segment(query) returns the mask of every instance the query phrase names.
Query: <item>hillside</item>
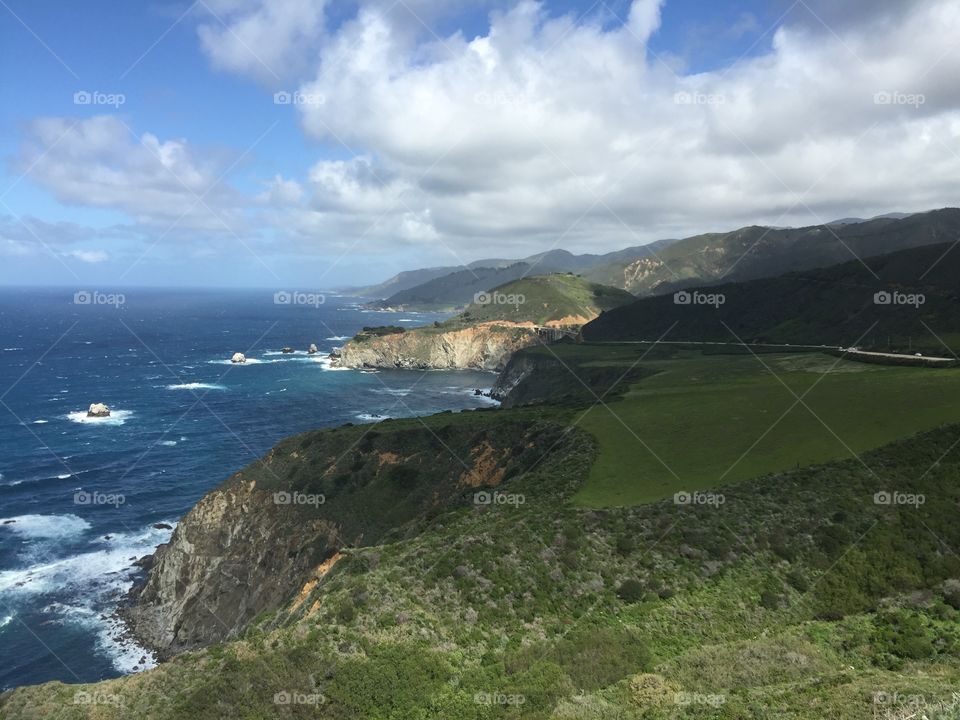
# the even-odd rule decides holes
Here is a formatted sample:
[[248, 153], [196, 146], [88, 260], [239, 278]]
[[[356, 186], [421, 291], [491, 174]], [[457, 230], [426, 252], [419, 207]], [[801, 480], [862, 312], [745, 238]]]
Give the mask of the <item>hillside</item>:
[[410, 329], [394, 328], [371, 329], [357, 335], [343, 346], [334, 359], [345, 367], [393, 367], [426, 369], [451, 368], [500, 369], [514, 351], [539, 342], [538, 325], [574, 331], [601, 313], [634, 300], [633, 296], [624, 291], [592, 283], [569, 273], [527, 277], [477, 292], [462, 313], [453, 318], [430, 326]]
[[[770, 474], [630, 507], [595, 509], [573, 503], [605, 458], [616, 459], [626, 438], [608, 438], [574, 427], [590, 404], [460, 413], [315, 432], [289, 439], [206, 498], [182, 523], [150, 574], [151, 600], [173, 609], [171, 629], [218, 628], [217, 616], [251, 588], [278, 585], [277, 597], [235, 622], [194, 640], [195, 651], [181, 653], [151, 671], [94, 684], [26, 686], [0, 695], [0, 718], [180, 719], [316, 717], [340, 720], [423, 718], [568, 720], [742, 718], [905, 718], [919, 710], [931, 720], [953, 718], [951, 690], [960, 682], [960, 561], [949, 549], [960, 545], [960, 528], [955, 521], [960, 465], [959, 426], [942, 427], [852, 458]], [[726, 436], [697, 437], [702, 453], [679, 446], [662, 459], [696, 468]], [[193, 587], [165, 568], [193, 542], [205, 550], [193, 555]], [[903, 381], [903, 369], [854, 367], [874, 377], [874, 397]], [[328, 503], [276, 503], [274, 493], [327, 496]], [[755, 363], [730, 369], [733, 384], [768, 373]], [[344, 528], [340, 537], [305, 537], [317, 525]], [[730, 424], [729, 414], [707, 405], [714, 426]], [[904, 420], [919, 407], [889, 402]], [[194, 587], [203, 593], [191, 607], [179, 603]], [[681, 399], [672, 414], [682, 426], [685, 404]], [[204, 510], [219, 507], [222, 524]], [[239, 523], [247, 529], [238, 537], [228, 531]], [[798, 378], [823, 370], [797, 368]], [[644, 467], [630, 477], [642, 485]], [[708, 385], [711, 372], [694, 373]]]
[[[399, 274], [382, 285], [354, 291], [359, 295], [384, 298], [370, 305], [380, 308], [402, 308], [410, 310], [431, 310], [460, 308], [471, 302], [474, 295], [497, 285], [529, 276], [568, 272], [579, 273], [611, 263], [625, 263], [647, 256], [674, 241], [666, 240], [644, 246], [632, 247], [602, 255], [576, 255], [564, 250], [556, 249], [526, 257], [520, 260], [482, 260], [442, 272], [436, 268]], [[423, 273], [424, 279], [420, 282], [411, 282], [416, 273]]]
[[[941, 354], [953, 354], [942, 343], [952, 346], [960, 340], [960, 253], [951, 252], [952, 242], [846, 262], [830, 268], [793, 273], [774, 278], [704, 287], [685, 297], [709, 299], [710, 295], [722, 296], [723, 304], [677, 304], [673, 295], [645, 298], [607, 313], [582, 328], [582, 336], [590, 341], [654, 340], [667, 333], [666, 340], [680, 341], [759, 342], [849, 346], [907, 351], [920, 349]], [[876, 299], [891, 301], [886, 305]]]
[[840, 225], [822, 225], [800, 228], [772, 228], [753, 226], [726, 233], [711, 233], [687, 238], [670, 244], [650, 257], [593, 268], [583, 273], [588, 279], [626, 289], [638, 296], [669, 293], [681, 288], [727, 281], [740, 281], [774, 276], [789, 272], [830, 266], [853, 259], [874, 256], [895, 251], [956, 240], [960, 235], [960, 209], [948, 208], [901, 218], [879, 218], [863, 222]]

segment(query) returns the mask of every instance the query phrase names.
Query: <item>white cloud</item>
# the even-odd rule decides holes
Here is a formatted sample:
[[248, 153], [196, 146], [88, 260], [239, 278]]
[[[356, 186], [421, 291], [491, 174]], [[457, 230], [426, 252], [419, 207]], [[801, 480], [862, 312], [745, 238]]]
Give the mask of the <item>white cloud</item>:
[[[325, 98], [325, 103], [281, 106], [276, 112], [297, 112], [309, 141], [326, 144], [305, 176], [275, 175], [258, 195], [245, 196], [218, 178], [229, 163], [182, 140], [133, 135], [115, 116], [80, 121], [51, 119], [34, 122], [21, 165], [63, 202], [120, 209], [148, 228], [163, 228], [188, 211], [180, 224], [212, 247], [233, 249], [224, 222], [238, 232], [277, 238], [264, 252], [378, 255], [384, 250], [419, 252], [423, 263], [493, 255], [519, 256], [552, 246], [598, 250], [754, 223], [799, 224], [897, 210], [917, 210], [956, 203], [955, 182], [960, 170], [960, 6], [952, 0], [856, 0], [841, 7], [831, 0], [797, 3], [773, 35], [772, 49], [717, 71], [685, 75], [677, 58], [657, 58], [646, 45], [660, 28], [662, 0], [635, 0], [623, 17], [556, 15], [534, 0], [493, 0], [489, 26], [477, 34], [447, 29], [470, 2], [360, 0], [356, 9], [305, 0], [207, 0], [217, 17], [203, 16], [199, 28], [201, 46], [216, 67], [277, 85]], [[738, 32], [755, 30], [755, 19], [743, 15]]]
[[100, 250], [72, 250], [63, 254], [67, 256], [74, 258], [86, 263], [92, 264], [103, 263], [110, 259], [109, 255], [106, 251]]
[[162, 231], [171, 227], [226, 232], [228, 226], [240, 226], [244, 198], [219, 179], [227, 164], [226, 159], [200, 153], [183, 139], [161, 140], [149, 132], [138, 137], [121, 119], [113, 116], [95, 116], [81, 120], [62, 118], [40, 118], [31, 123], [19, 164], [29, 178], [47, 188], [63, 203], [122, 210], [144, 225], [157, 227]]

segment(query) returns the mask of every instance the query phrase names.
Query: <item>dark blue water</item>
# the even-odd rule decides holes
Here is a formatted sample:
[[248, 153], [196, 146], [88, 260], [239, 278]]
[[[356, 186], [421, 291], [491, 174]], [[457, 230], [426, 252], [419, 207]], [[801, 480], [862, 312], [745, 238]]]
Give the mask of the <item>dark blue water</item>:
[[[323, 305], [276, 305], [272, 292], [126, 290], [123, 305], [75, 305], [73, 290], [1, 290], [0, 295], [0, 688], [58, 679], [66, 682], [91, 681], [150, 666], [143, 649], [118, 639], [121, 629], [110, 613], [133, 580], [132, 560], [149, 553], [171, 533], [154, 523], [174, 524], [200, 496], [286, 436], [312, 428], [476, 407], [490, 402], [473, 396], [473, 388], [490, 386], [493, 376], [487, 373], [384, 371], [373, 373], [330, 369], [325, 354], [365, 325], [429, 323], [442, 316], [362, 312], [348, 299], [328, 297]], [[85, 411], [92, 402], [105, 402], [113, 411], [110, 419], [88, 421]], [[252, 360], [245, 365], [231, 365], [228, 358], [239, 350]], [[294, 356], [279, 353], [286, 344], [299, 350]], [[312, 357], [304, 351], [314, 342], [321, 352]]]

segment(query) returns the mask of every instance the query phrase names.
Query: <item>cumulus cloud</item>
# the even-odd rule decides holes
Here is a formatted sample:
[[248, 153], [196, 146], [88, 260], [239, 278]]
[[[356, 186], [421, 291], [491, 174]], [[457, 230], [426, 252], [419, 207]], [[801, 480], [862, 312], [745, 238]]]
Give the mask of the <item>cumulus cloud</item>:
[[776, 29], [771, 51], [711, 73], [683, 76], [647, 51], [646, 42], [659, 26], [661, 2], [636, 0], [621, 25], [550, 15], [543, 4], [525, 0], [492, 15], [488, 32], [470, 39], [457, 31], [439, 39], [428, 33], [415, 44], [372, 7], [364, 7], [325, 42], [316, 76], [302, 85], [302, 92], [324, 95], [326, 104], [299, 107], [307, 134], [335, 146], [362, 150], [364, 180], [353, 163], [321, 163], [310, 176], [327, 204], [314, 207], [358, 214], [391, 210], [401, 220], [429, 210], [431, 232], [422, 236], [468, 249], [479, 236], [519, 251], [554, 243], [582, 247], [620, 244], [753, 222], [788, 224], [831, 220], [835, 214], [924, 208], [956, 202], [951, 187], [958, 168], [960, 90], [954, 80], [960, 70], [955, 38], [960, 32], [960, 6], [946, 0], [900, 4], [882, 3], [841, 15], [816, 6], [837, 23], [837, 30], [825, 28], [814, 14]]
[[183, 139], [162, 140], [147, 131], [139, 136], [116, 116], [94, 116], [83, 120], [67, 118], [40, 118], [29, 124], [28, 135], [18, 163], [28, 177], [48, 189], [62, 203], [122, 210], [146, 226], [191, 228], [222, 232], [226, 226], [240, 224], [241, 208], [247, 201], [220, 179], [229, 167], [225, 158], [200, 153]]
[[[365, 0], [346, 6], [301, 0], [207, 0], [215, 15], [199, 19], [200, 44], [215, 67], [322, 98], [326, 101], [283, 106], [278, 112], [297, 112], [306, 137], [321, 150], [304, 176], [277, 175], [249, 198], [217, 179], [229, 166], [181, 140], [134, 135], [115, 118], [37, 121], [31, 128], [32, 148], [22, 157], [32, 176], [65, 202], [117, 208], [152, 226], [172, 221], [191, 208], [183, 223], [192, 229], [222, 229], [223, 221], [276, 235], [275, 252], [373, 253], [395, 248], [420, 250], [424, 262], [522, 255], [555, 246], [594, 251], [754, 223], [792, 225], [898, 210], [914, 210], [956, 204], [955, 180], [960, 170], [960, 56], [960, 6], [953, 0], [865, 0], [839, 4], [830, 0], [789, 3], [769, 49], [708, 73], [686, 74], [682, 60], [654, 55], [647, 43], [659, 31], [664, 0], [635, 0], [620, 14], [559, 15], [535, 0], [496, 0], [489, 3], [489, 23], [477, 31], [458, 30], [458, 18], [472, 3], [457, 2]], [[755, 32], [756, 18], [744, 15], [734, 32]], [[202, 193], [211, 210], [194, 201]]]

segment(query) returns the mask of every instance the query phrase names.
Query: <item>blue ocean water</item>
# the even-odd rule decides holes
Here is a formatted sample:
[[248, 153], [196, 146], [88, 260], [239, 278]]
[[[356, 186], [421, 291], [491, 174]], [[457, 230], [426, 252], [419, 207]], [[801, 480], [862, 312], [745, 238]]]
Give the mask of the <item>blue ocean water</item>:
[[[0, 689], [46, 681], [88, 682], [151, 666], [153, 660], [145, 650], [121, 638], [122, 628], [111, 613], [137, 573], [130, 563], [169, 538], [171, 526], [207, 491], [269, 449], [278, 439], [308, 429], [484, 406], [492, 401], [474, 396], [473, 389], [490, 387], [494, 376], [477, 372], [360, 371], [331, 369], [325, 355], [365, 325], [428, 323], [443, 316], [360, 311], [353, 299], [328, 297], [319, 305], [276, 304], [271, 291], [197, 291], [125, 290], [122, 304], [75, 303], [73, 290], [0, 289]], [[113, 409], [110, 419], [87, 419], [85, 410], [93, 402], [104, 402]], [[251, 359], [246, 365], [232, 365], [228, 359], [238, 350]], [[310, 342], [319, 346], [318, 355], [306, 354]], [[296, 354], [281, 354], [284, 345], [296, 348]]]

